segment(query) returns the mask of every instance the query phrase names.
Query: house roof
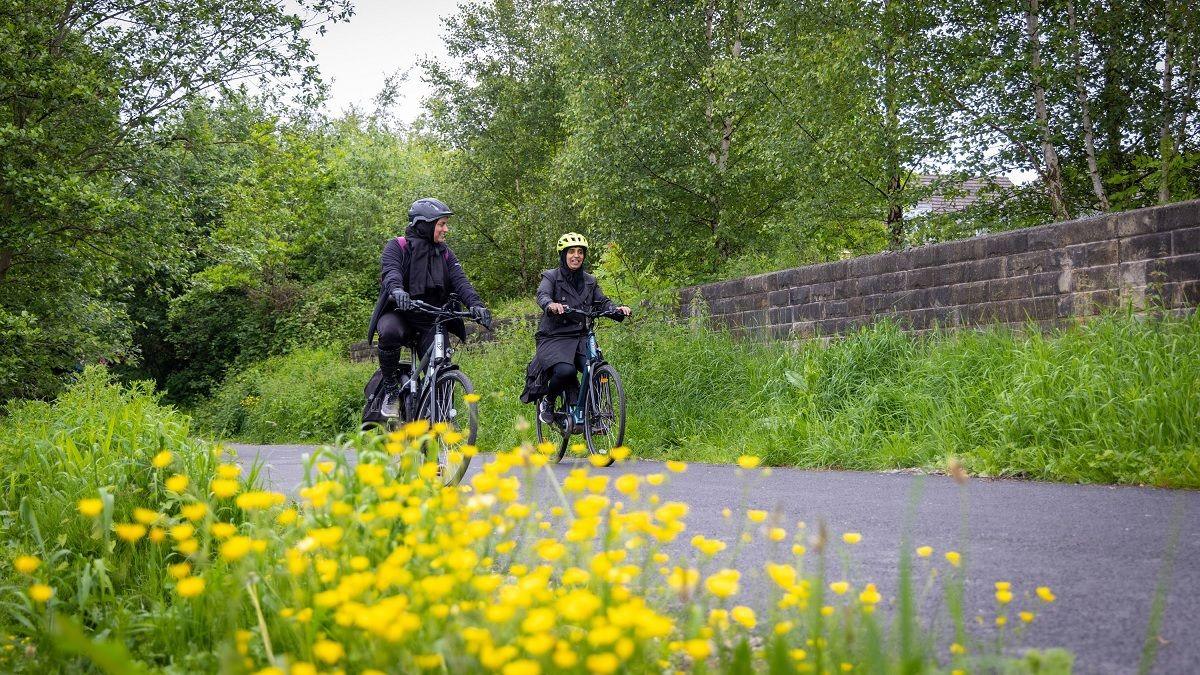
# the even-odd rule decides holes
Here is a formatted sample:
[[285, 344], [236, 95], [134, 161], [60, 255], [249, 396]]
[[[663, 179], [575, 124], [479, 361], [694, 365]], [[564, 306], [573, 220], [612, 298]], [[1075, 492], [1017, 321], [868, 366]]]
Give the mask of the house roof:
[[[964, 210], [977, 202], [990, 191], [1005, 191], [1014, 187], [1013, 181], [1003, 176], [971, 178], [956, 185], [945, 185], [936, 192], [918, 201], [911, 209], [912, 216], [950, 213]], [[919, 176], [919, 186], [928, 187], [938, 181], [943, 181], [949, 177], [928, 174]]]

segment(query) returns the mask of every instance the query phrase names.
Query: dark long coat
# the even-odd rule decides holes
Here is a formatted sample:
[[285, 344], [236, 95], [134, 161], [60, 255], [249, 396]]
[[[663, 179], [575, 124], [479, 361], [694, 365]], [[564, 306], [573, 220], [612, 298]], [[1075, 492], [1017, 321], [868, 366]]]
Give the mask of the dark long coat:
[[[583, 272], [583, 283], [580, 291], [564, 279], [561, 268], [553, 268], [542, 273], [536, 297], [537, 303], [543, 312], [535, 337], [536, 345], [535, 355], [527, 367], [525, 388], [520, 399], [527, 404], [546, 394], [546, 371], [558, 363], [574, 364], [576, 354], [583, 354], [586, 348], [584, 321], [578, 316], [550, 314], [545, 308], [554, 301], [574, 308], [587, 309], [599, 309], [609, 312], [615, 312], [616, 306], [601, 290], [594, 275]], [[624, 320], [624, 316], [616, 313], [617, 320]]]

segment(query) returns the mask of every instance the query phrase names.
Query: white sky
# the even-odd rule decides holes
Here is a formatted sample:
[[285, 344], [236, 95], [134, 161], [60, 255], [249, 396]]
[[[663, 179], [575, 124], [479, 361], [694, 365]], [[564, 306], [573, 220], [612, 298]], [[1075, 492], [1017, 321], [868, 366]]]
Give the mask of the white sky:
[[419, 115], [421, 99], [429, 93], [421, 78], [418, 61], [426, 56], [441, 57], [442, 17], [455, 13], [459, 0], [357, 0], [355, 15], [348, 21], [328, 26], [325, 36], [312, 36], [312, 44], [322, 76], [330, 85], [329, 112], [337, 116], [353, 104], [370, 112], [372, 98], [380, 91], [387, 75], [411, 69], [408, 80], [401, 88], [402, 97], [392, 112], [399, 119], [409, 123]]

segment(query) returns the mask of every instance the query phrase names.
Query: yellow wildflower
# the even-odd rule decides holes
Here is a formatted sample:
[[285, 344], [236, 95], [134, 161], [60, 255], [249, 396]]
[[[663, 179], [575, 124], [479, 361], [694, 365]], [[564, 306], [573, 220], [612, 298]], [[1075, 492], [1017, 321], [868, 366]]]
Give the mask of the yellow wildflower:
[[138, 523], [123, 523], [114, 525], [114, 529], [118, 537], [127, 542], [132, 543], [137, 541], [143, 537], [146, 533], [146, 526]]
[[853, 545], [858, 543], [861, 541], [862, 537], [861, 533], [855, 532], [847, 532], [842, 535], [842, 540], [847, 544]]
[[719, 598], [724, 598], [729, 597], [737, 593], [739, 589], [740, 572], [730, 569], [722, 569], [709, 577], [705, 583], [706, 589], [711, 593]]
[[177, 541], [184, 541], [192, 538], [195, 532], [195, 527], [189, 523], [180, 523], [170, 528], [171, 537]]
[[77, 507], [80, 513], [87, 517], [95, 517], [99, 516], [103, 509], [103, 503], [101, 499], [97, 498], [84, 498], [78, 502]]
[[45, 603], [53, 596], [55, 592], [53, 588], [45, 584], [35, 583], [30, 586], [28, 592], [31, 599], [38, 603]]
[[697, 661], [703, 660], [707, 658], [711, 655], [712, 651], [711, 643], [707, 640], [703, 639], [691, 639], [684, 642], [683, 647], [684, 651], [693, 659]]
[[1040, 599], [1047, 603], [1051, 603], [1055, 601], [1056, 597], [1052, 592], [1050, 588], [1046, 586], [1040, 586], [1036, 588], [1036, 593]]
[[218, 498], [227, 498], [235, 495], [238, 491], [238, 484], [235, 479], [223, 478], [216, 478], [211, 481], [210, 488], [214, 495]]
[[730, 611], [730, 615], [733, 620], [748, 629], [753, 629], [756, 625], [756, 616], [753, 610], [748, 607], [741, 605], [737, 605]]
[[933, 548], [930, 546], [921, 546], [916, 549], [916, 553], [919, 557], [923, 558], [927, 558], [931, 556], [933, 552]]
[[190, 576], [179, 580], [176, 586], [176, 590], [179, 595], [186, 598], [191, 598], [199, 595], [205, 590], [205, 580], [201, 577]]
[[167, 466], [171, 463], [173, 457], [171, 452], [164, 450], [156, 454], [152, 459], [152, 466], [157, 469], [165, 468]]
[[187, 562], [182, 562], [180, 563], [168, 565], [167, 570], [169, 575], [175, 579], [182, 580], [190, 575], [192, 568], [191, 564]]
[[341, 644], [327, 639], [322, 639], [313, 644], [312, 650], [315, 657], [329, 665], [336, 663], [344, 657], [345, 651]]
[[30, 555], [20, 555], [14, 559], [14, 568], [19, 572], [23, 574], [31, 574], [39, 568], [41, 561], [38, 557]]
[[737, 465], [743, 469], [752, 469], [760, 465], [761, 460], [758, 456], [743, 455], [738, 458]]
[[668, 470], [674, 473], [681, 473], [687, 470], [687, 463], [680, 461], [668, 461], [664, 464]]
[[240, 559], [249, 553], [252, 548], [253, 544], [252, 540], [248, 537], [244, 536], [234, 536], [222, 543], [220, 547], [220, 554], [223, 559], [230, 561], [235, 561]]
[[157, 511], [141, 507], [138, 507], [134, 509], [133, 515], [135, 520], [140, 523], [146, 525], [151, 525], [157, 522], [161, 516]]
[[837, 595], [843, 595], [849, 590], [850, 584], [845, 581], [837, 581], [829, 584], [829, 588]]
[[750, 521], [756, 523], [761, 523], [765, 521], [767, 517], [767, 511], [763, 510], [747, 510], [747, 516]]
[[201, 502], [196, 502], [181, 506], [180, 511], [184, 517], [193, 522], [201, 520], [208, 513], [208, 508], [206, 504]]
[[961, 562], [961, 554], [955, 551], [949, 551], [945, 553], [945, 558], [952, 566], [956, 567], [960, 566]]
[[210, 531], [217, 539], [226, 539], [234, 535], [238, 527], [231, 523], [223, 522], [215, 522], [210, 527]]
[[179, 473], [168, 478], [165, 482], [165, 486], [167, 490], [177, 493], [182, 493], [187, 487], [189, 483], [189, 478], [185, 475]]
[[1035, 616], [1034, 612], [1023, 611], [1019, 613], [1020, 619], [1025, 623], [1030, 623], [1034, 620]]

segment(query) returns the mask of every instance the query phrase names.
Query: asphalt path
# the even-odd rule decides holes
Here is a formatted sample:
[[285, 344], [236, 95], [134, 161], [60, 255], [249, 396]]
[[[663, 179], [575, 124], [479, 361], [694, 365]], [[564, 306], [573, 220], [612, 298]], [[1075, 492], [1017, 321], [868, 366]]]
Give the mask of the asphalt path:
[[[907, 530], [911, 544], [933, 546], [934, 558], [916, 561], [918, 576], [931, 564], [945, 568], [944, 551], [962, 551], [966, 573], [966, 617], [982, 617], [985, 623], [975, 631], [986, 635], [995, 614], [994, 581], [1012, 581], [1017, 608], [1030, 607], [1038, 612], [1017, 647], [1063, 647], [1075, 653], [1078, 673], [1137, 673], [1160, 576], [1169, 569], [1155, 668], [1156, 673], [1200, 673], [1200, 492], [1131, 487], [1068, 485], [1025, 481], [973, 479], [960, 486], [947, 476], [773, 469], [768, 476], [723, 465], [690, 464], [686, 474], [671, 474], [668, 483], [656, 489], [664, 500], [685, 501], [690, 507], [685, 535], [667, 552], [682, 554], [695, 533], [733, 542], [739, 524], [722, 516], [722, 510], [764, 509], [790, 529], [801, 520], [814, 532], [823, 525], [834, 538], [847, 531], [860, 532], [863, 540], [853, 547], [847, 577], [857, 588], [874, 581], [887, 602], [894, 598], [902, 533]], [[236, 446], [243, 464], [261, 460], [266, 478], [273, 488], [294, 494], [303, 477], [303, 457], [316, 446]], [[758, 536], [738, 552], [737, 566], [745, 575], [739, 600], [764, 611], [770, 595], [759, 571], [767, 559], [787, 560], [786, 548]], [[600, 470], [615, 478], [624, 473], [667, 473], [660, 462], [635, 461]], [[1035, 586], [1050, 586], [1058, 599], [1048, 606], [1033, 598]], [[535, 500], [551, 500], [546, 477], [531, 492]], [[583, 463], [570, 459], [553, 469], [560, 477]], [[467, 479], [489, 458], [482, 456], [474, 461]], [[1177, 536], [1172, 564], [1168, 564], [1173, 529]]]

